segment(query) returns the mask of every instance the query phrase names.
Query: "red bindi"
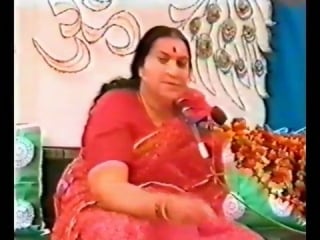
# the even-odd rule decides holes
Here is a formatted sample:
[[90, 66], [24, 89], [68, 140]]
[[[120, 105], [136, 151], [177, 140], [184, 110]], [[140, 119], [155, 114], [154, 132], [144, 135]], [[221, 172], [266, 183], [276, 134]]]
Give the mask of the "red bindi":
[[177, 51], [176, 47], [173, 47], [173, 52], [176, 53]]

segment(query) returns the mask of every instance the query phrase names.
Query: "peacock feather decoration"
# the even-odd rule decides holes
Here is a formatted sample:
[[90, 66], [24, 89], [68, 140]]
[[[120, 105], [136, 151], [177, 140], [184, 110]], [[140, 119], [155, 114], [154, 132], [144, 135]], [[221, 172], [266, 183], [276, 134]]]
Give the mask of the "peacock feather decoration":
[[229, 115], [236, 118], [241, 117], [248, 119], [248, 124], [255, 126], [256, 124], [264, 125], [265, 119], [265, 108], [263, 99], [268, 97], [265, 84], [265, 79], [267, 72], [267, 67], [266, 54], [272, 51], [269, 46], [270, 34], [270, 27], [274, 24], [271, 19], [272, 9], [271, 0], [197, 0], [189, 6], [178, 6], [170, 4], [168, 9], [171, 20], [176, 26], [182, 30], [189, 39], [191, 45], [193, 58], [194, 82], [195, 87], [204, 92], [209, 101], [224, 108]]

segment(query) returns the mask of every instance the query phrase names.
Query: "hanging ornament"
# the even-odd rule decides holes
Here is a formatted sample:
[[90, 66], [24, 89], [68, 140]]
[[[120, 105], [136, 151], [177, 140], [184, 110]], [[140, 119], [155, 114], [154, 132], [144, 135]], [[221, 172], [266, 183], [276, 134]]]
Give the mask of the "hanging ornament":
[[231, 68], [233, 63], [232, 63], [230, 54], [228, 54], [226, 50], [222, 49], [218, 49], [214, 55], [214, 61], [215, 63], [217, 68], [221, 70], [225, 74], [229, 72]]
[[217, 4], [213, 3], [211, 4], [207, 7], [206, 14], [206, 19], [209, 24], [212, 24], [218, 21], [220, 17], [221, 11], [220, 7]]
[[259, 77], [263, 76], [263, 75], [265, 72], [265, 68], [263, 62], [261, 60], [257, 59], [257, 61], [256, 59], [253, 65], [253, 72]]
[[236, 12], [238, 16], [241, 20], [248, 20], [253, 14], [253, 9], [249, 1], [247, 0], [235, 0], [234, 5]]
[[201, 19], [198, 17], [196, 17], [192, 19], [189, 24], [189, 29], [190, 33], [194, 36], [199, 32], [201, 25]]
[[35, 148], [33, 144], [28, 138], [20, 136], [18, 136], [17, 138], [16, 136], [15, 151], [16, 149], [15, 156], [15, 168], [22, 168], [28, 165], [33, 159], [35, 151]]
[[236, 35], [237, 29], [235, 22], [230, 18], [229, 18], [225, 20], [220, 27], [221, 27], [222, 37], [222, 38], [225, 43], [229, 43], [233, 41]]
[[212, 40], [208, 34], [204, 33], [203, 33], [197, 38], [196, 45], [196, 53], [199, 58], [204, 59], [205, 59], [209, 58], [212, 54], [213, 53]]
[[243, 33], [242, 31], [243, 36], [247, 43], [249, 43], [253, 42], [256, 38], [256, 32], [255, 28], [247, 25], [244, 25], [243, 28]]
[[235, 60], [234, 65], [235, 70], [237, 77], [241, 79], [242, 78], [244, 78], [247, 73], [247, 71], [244, 60], [241, 58], [239, 58]]

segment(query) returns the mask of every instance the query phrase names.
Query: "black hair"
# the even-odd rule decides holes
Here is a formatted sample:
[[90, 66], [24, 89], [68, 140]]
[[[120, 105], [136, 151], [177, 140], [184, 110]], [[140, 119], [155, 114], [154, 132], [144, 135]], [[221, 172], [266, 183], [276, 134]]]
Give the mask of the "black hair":
[[190, 68], [192, 67], [191, 62], [191, 52], [189, 43], [185, 36], [178, 29], [166, 26], [155, 26], [147, 31], [141, 39], [138, 44], [130, 67], [131, 76], [128, 78], [117, 78], [108, 83], [104, 83], [100, 89], [97, 96], [94, 98], [93, 107], [101, 96], [102, 96], [108, 91], [115, 89], [129, 89], [138, 90], [140, 86], [140, 82], [141, 80], [139, 74], [139, 70], [144, 64], [145, 59], [153, 45], [156, 40], [160, 38], [168, 37], [172, 37], [177, 38], [183, 41], [186, 45], [189, 57], [189, 64]]

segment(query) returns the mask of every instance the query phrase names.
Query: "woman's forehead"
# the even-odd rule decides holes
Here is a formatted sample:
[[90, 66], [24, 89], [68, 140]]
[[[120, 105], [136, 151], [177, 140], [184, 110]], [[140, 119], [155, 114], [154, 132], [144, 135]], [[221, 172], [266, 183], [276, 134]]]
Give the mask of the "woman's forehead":
[[181, 39], [169, 37], [163, 37], [165, 38], [160, 38], [156, 40], [152, 47], [151, 52], [158, 53], [164, 53], [169, 55], [174, 56], [188, 57], [188, 52], [187, 48], [185, 44]]

